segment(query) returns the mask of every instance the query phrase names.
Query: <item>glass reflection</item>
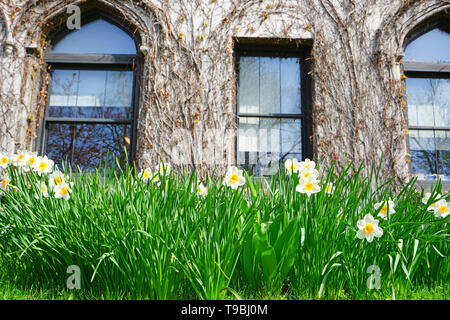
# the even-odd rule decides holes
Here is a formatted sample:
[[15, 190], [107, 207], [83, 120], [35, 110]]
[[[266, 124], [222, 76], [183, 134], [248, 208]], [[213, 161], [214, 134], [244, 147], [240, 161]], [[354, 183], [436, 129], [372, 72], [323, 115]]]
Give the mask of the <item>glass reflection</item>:
[[430, 62], [450, 62], [450, 34], [439, 29], [435, 28], [419, 37], [409, 44], [405, 50], [405, 54], [404, 61]]
[[439, 176], [444, 180], [450, 180], [450, 132], [446, 131], [428, 130], [410, 130], [410, 143], [411, 165], [412, 173], [416, 175], [421, 179], [433, 179]]
[[275, 173], [288, 157], [302, 158], [301, 149], [301, 120], [295, 119], [285, 119], [247, 118], [242, 117], [239, 119], [238, 142], [238, 164], [253, 174], [258, 175], [269, 175]]
[[51, 53], [86, 54], [128, 54], [132, 55], [136, 54], [136, 46], [133, 39], [124, 31], [120, 28], [102, 19], [98, 19], [82, 26], [79, 30], [75, 30], [69, 33], [65, 36], [51, 48]]
[[127, 154], [129, 150], [126, 138], [130, 139], [131, 129], [130, 125], [107, 124], [59, 124], [48, 123], [47, 153], [48, 157], [55, 160], [56, 164], [61, 168], [63, 162], [69, 164], [73, 167], [77, 166], [89, 172], [99, 167], [100, 164], [104, 165], [106, 157], [111, 160], [114, 156], [118, 158], [121, 167], [125, 166]]
[[240, 57], [239, 72], [239, 112], [244, 113], [284, 113], [301, 114], [301, 109], [300, 67], [300, 58], [258, 57], [244, 56]]
[[437, 126], [439, 127], [450, 126], [450, 79], [418, 78], [406, 78], [406, 84], [408, 95], [408, 110], [409, 126]]
[[68, 70], [58, 69], [53, 71], [50, 89], [50, 97], [48, 109], [48, 117], [97, 118], [120, 119], [131, 119], [133, 76], [133, 71], [82, 70]]

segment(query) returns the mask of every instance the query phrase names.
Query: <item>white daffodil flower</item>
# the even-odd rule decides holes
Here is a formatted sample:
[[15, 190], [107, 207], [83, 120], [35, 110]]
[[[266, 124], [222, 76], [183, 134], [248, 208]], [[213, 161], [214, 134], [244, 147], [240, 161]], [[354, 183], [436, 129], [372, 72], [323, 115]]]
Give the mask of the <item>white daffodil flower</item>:
[[[41, 182], [40, 186], [39, 187], [40, 192], [41, 196], [45, 198], [49, 197], [47, 186], [45, 183], [46, 182]], [[39, 197], [39, 195], [37, 194], [35, 194], [35, 198], [38, 199]]]
[[389, 198], [388, 201], [384, 201], [376, 203], [374, 206], [375, 210], [379, 211], [378, 215], [377, 216], [381, 217], [381, 218], [386, 220], [388, 217], [388, 215], [391, 215], [395, 213], [394, 206], [395, 208], [395, 205], [393, 201]]
[[4, 154], [0, 153], [0, 168], [5, 168], [10, 164], [10, 160], [8, 156]]
[[0, 193], [8, 191], [10, 182], [10, 177], [6, 174], [5, 174], [0, 177]]
[[146, 182], [151, 178], [153, 177], [153, 173], [151, 169], [149, 168], [145, 168], [144, 170], [143, 168], [139, 174], [139, 177], [145, 182]]
[[226, 175], [224, 179], [223, 184], [232, 188], [232, 189], [236, 189], [246, 183], [246, 181], [243, 175], [243, 170], [241, 170], [234, 166], [231, 166], [227, 171]]
[[63, 183], [67, 183], [68, 179], [67, 176], [58, 170], [55, 171], [49, 175], [49, 184], [51, 189], [53, 189], [57, 186]]
[[[435, 210], [435, 206], [439, 200], [439, 199], [441, 195], [437, 195], [435, 200], [427, 207], [427, 210], [433, 211]], [[431, 199], [432, 194], [428, 192], [426, 193], [425, 193], [423, 198], [422, 199], [422, 203], [426, 205], [428, 204], [430, 197]]]
[[204, 183], [200, 183], [198, 186], [197, 194], [200, 196], [204, 197], [207, 196], [208, 192], [207, 188], [202, 184]]
[[383, 234], [383, 230], [378, 226], [379, 221], [374, 219], [372, 215], [371, 214], [367, 214], [363, 219], [358, 221], [357, 224], [358, 229], [359, 229], [356, 235], [359, 239], [363, 239], [365, 238], [368, 242], [372, 242], [375, 236], [376, 237], [380, 238]]
[[166, 176], [166, 175], [170, 174], [171, 171], [171, 167], [169, 163], [163, 163], [161, 162], [156, 168], [156, 173], [162, 176]]
[[299, 170], [301, 171], [306, 170], [310, 170], [315, 169], [316, 166], [315, 162], [310, 160], [311, 159], [305, 159], [305, 160], [299, 163]]
[[335, 186], [334, 188], [333, 183], [330, 182], [325, 186], [324, 191], [326, 194], [333, 194], [335, 190]]
[[445, 218], [450, 212], [449, 203], [445, 200], [444, 199], [437, 201], [437, 202], [434, 207], [434, 213], [435, 217], [440, 218]]
[[24, 164], [23, 169], [26, 173], [27, 172], [33, 169], [38, 159], [38, 157], [36, 153], [32, 152], [27, 152], [26, 155], [27, 160], [25, 166]]
[[12, 161], [13, 165], [17, 167], [23, 167], [27, 164], [28, 158], [28, 153], [25, 151], [19, 151], [13, 156]]
[[315, 169], [311, 167], [307, 168], [309, 169], [304, 169], [300, 170], [300, 174], [299, 175], [301, 179], [305, 179], [309, 177], [311, 177], [315, 179], [318, 179], [319, 175], [319, 172]]
[[52, 172], [54, 164], [53, 160], [48, 159], [47, 156], [43, 156], [45, 157], [37, 157], [36, 161], [34, 164], [33, 169], [38, 175], [45, 174]]
[[306, 193], [309, 198], [311, 194], [318, 193], [321, 189], [319, 185], [319, 181], [315, 176], [311, 175], [310, 175], [305, 178], [300, 179], [299, 183], [296, 187], [296, 191], [300, 193]]
[[53, 191], [54, 191], [54, 197], [57, 198], [62, 198], [66, 200], [69, 200], [70, 198], [70, 194], [72, 191], [71, 187], [66, 183], [64, 182], [59, 185], [56, 186]]
[[294, 173], [298, 173], [300, 168], [300, 164], [297, 159], [293, 158], [294, 159], [289, 159], [285, 161], [285, 168], [288, 174], [291, 175]]

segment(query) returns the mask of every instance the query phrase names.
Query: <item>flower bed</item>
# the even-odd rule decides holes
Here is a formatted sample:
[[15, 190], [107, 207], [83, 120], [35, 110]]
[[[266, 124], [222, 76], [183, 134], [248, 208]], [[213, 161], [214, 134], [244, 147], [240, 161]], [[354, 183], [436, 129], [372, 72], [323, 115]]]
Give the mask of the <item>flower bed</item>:
[[257, 179], [232, 166], [219, 181], [210, 176], [200, 182], [195, 173], [174, 173], [168, 163], [138, 172], [128, 167], [119, 173], [115, 168], [90, 173], [57, 170], [51, 160], [25, 151], [9, 157], [0, 154], [0, 270], [5, 277], [20, 285], [67, 290], [68, 268], [76, 266], [80, 273], [80, 292], [90, 296], [102, 296], [105, 291], [115, 297], [165, 299], [211, 299], [277, 295], [281, 293], [293, 298], [306, 295], [317, 298], [335, 298], [343, 294], [353, 299], [387, 297], [416, 288], [431, 288], [448, 284], [450, 265], [449, 260], [448, 195], [440, 195], [440, 184], [429, 194], [417, 193], [413, 180], [399, 192], [394, 192], [390, 181], [381, 184], [375, 167], [370, 177], [364, 177], [348, 168], [338, 173], [331, 167], [325, 174], [311, 161], [286, 160], [285, 169], [269, 178]]

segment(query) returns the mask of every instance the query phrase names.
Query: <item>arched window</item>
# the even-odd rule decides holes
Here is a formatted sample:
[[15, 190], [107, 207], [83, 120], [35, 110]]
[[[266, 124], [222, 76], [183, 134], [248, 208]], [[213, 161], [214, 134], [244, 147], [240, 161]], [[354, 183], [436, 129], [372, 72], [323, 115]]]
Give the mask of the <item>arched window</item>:
[[133, 155], [135, 146], [136, 104], [137, 89], [136, 82], [137, 40], [116, 21], [102, 13], [84, 14], [81, 29], [70, 30], [64, 25], [64, 29], [51, 38], [45, 58], [51, 73], [48, 91], [48, 101], [45, 113], [41, 141], [41, 152], [60, 164], [64, 162], [73, 166], [78, 166], [88, 171], [105, 163], [106, 158], [118, 157], [122, 166]]
[[446, 20], [419, 31], [407, 40], [406, 45], [404, 61], [405, 72], [407, 77], [406, 81], [408, 108], [409, 134], [409, 146], [411, 157], [411, 172], [420, 179], [433, 180], [439, 177], [443, 180], [450, 180], [450, 32], [450, 23]]

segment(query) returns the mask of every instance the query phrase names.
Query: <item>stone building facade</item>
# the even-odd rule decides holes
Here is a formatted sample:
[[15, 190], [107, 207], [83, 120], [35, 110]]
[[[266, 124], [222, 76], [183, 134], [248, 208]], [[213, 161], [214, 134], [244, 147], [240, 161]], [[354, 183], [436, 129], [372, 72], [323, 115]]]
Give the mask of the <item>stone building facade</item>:
[[[396, 176], [399, 183], [405, 183], [416, 173], [412, 163], [408, 110], [404, 55], [408, 41], [436, 26], [445, 31], [450, 15], [450, 1], [444, 0], [203, 0], [77, 0], [1, 0], [0, 8], [0, 152], [11, 153], [25, 149], [48, 154], [51, 148], [71, 149], [71, 162], [92, 152], [102, 155], [113, 143], [119, 156], [123, 147], [128, 148], [128, 155], [141, 167], [154, 166], [161, 160], [171, 162], [175, 167], [183, 165], [194, 166], [201, 172], [215, 168], [218, 173], [230, 164], [253, 165], [257, 162], [263, 166], [292, 155], [298, 158], [314, 157], [326, 166], [333, 161], [341, 167], [352, 161], [357, 165], [362, 162], [377, 163], [383, 158], [382, 173], [384, 177]], [[79, 82], [81, 70], [109, 70], [112, 78], [115, 64], [125, 66], [132, 75], [130, 96], [128, 116], [114, 123], [106, 112], [98, 122], [62, 112], [49, 115], [49, 109], [56, 105], [69, 107], [69, 100], [82, 93], [57, 93], [53, 86], [55, 70], [76, 70]], [[77, 7], [81, 16], [81, 29], [96, 19], [102, 19], [125, 32], [136, 45], [136, 53], [123, 55], [106, 52], [81, 56], [67, 52], [65, 56], [55, 53], [59, 41], [64, 41], [70, 23], [76, 23]], [[448, 154], [435, 167], [438, 172], [429, 173], [448, 175]], [[127, 127], [110, 134], [100, 129], [102, 125]], [[436, 128], [444, 132], [443, 144], [449, 143], [446, 134], [450, 124], [445, 122]], [[447, 77], [450, 69], [446, 60], [436, 71]], [[84, 97], [84, 104], [95, 108], [104, 103]], [[267, 129], [264, 138], [271, 143], [261, 143], [261, 128]], [[80, 42], [73, 47], [96, 45], [91, 38], [91, 44]], [[128, 80], [119, 76], [120, 90]], [[122, 106], [113, 97], [112, 107]], [[420, 72], [424, 66], [419, 64], [413, 72]], [[102, 35], [96, 35], [99, 43], [104, 40]], [[266, 110], [261, 106], [271, 100]], [[83, 149], [87, 144], [97, 148]]]

